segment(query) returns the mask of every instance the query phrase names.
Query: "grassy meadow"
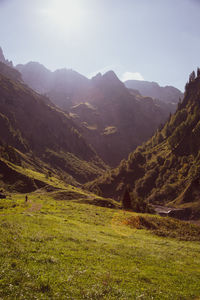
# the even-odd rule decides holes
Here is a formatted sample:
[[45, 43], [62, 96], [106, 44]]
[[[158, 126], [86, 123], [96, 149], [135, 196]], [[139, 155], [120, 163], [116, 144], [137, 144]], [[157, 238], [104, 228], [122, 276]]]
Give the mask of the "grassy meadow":
[[[65, 200], [64, 193], [56, 192], [49, 193], [40, 191], [28, 195], [28, 202], [25, 203], [25, 194], [11, 194], [4, 200], [0, 200], [0, 299], [28, 299], [124, 299], [200, 299], [200, 243], [197, 237], [195, 241], [188, 241], [181, 233], [174, 238], [160, 236], [138, 225], [139, 215], [121, 210], [95, 206], [88, 203], [84, 203], [84, 199]], [[161, 220], [157, 216], [154, 220]]]

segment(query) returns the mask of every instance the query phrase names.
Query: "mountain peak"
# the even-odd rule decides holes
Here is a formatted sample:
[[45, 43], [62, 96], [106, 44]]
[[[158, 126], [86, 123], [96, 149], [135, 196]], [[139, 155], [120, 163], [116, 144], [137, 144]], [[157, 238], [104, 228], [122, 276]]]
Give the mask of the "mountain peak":
[[91, 80], [94, 81], [99, 79], [102, 78], [102, 74], [100, 72], [98, 73], [94, 76], [93, 76]]
[[124, 87], [124, 85], [119, 79], [115, 73], [115, 72], [111, 70], [103, 74], [99, 73], [94, 77], [93, 76], [92, 80], [95, 84], [96, 85], [101, 85], [105, 87], [105, 86], [109, 87], [113, 86], [118, 87], [116, 86]]
[[106, 72], [103, 76], [105, 79], [105, 77], [111, 79], [115, 79], [119, 80], [119, 79], [113, 70], [110, 70]]
[[88, 78], [83, 75], [72, 69], [63, 68], [61, 69], [57, 69], [57, 70], [53, 72], [54, 76], [59, 77], [59, 80], [64, 80], [65, 83], [67, 81], [71, 82], [75, 80], [87, 82], [89, 81]]
[[114, 71], [110, 70], [109, 71], [104, 74], [103, 74], [102, 78], [105, 82], [105, 80], [110, 82], [113, 83], [117, 84], [124, 85], [120, 80]]
[[23, 70], [30, 70], [30, 72], [39, 71], [48, 72], [48, 73], [52, 71], [49, 70], [43, 65], [38, 62], [32, 61], [31, 61], [27, 63], [23, 65], [24, 64], [19, 64], [16, 66], [16, 70], [17, 69], [21, 72]]

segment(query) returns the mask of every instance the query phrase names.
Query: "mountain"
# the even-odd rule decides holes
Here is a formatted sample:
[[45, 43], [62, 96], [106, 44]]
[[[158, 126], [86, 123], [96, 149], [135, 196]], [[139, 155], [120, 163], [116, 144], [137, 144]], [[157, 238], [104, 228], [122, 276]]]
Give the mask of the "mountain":
[[91, 146], [89, 146], [81, 135], [78, 128], [74, 123], [67, 113], [65, 113], [56, 107], [45, 97], [40, 95], [32, 90], [21, 82], [11, 79], [12, 76], [6, 78], [5, 73], [14, 74], [18, 72], [5, 64], [3, 74], [0, 67], [0, 125], [1, 131], [0, 135], [1, 151], [1, 158], [22, 166], [29, 160], [28, 164], [35, 170], [44, 169], [48, 172], [49, 170], [54, 173], [73, 178], [76, 181], [82, 183], [102, 173], [105, 168], [105, 164], [101, 160]]
[[96, 191], [105, 196], [114, 196], [114, 198], [119, 200], [127, 186], [130, 193], [133, 205], [144, 202], [156, 205], [162, 205], [184, 209], [188, 209], [187, 213], [189, 218], [195, 219], [200, 217], [200, 134], [200, 72], [199, 68], [196, 77], [194, 71], [190, 76], [189, 83], [187, 83], [183, 101], [179, 105], [175, 114], [171, 116], [164, 126], [157, 131], [152, 138], [129, 155], [128, 160], [123, 160], [119, 166], [88, 185], [88, 187]]
[[[140, 92], [142, 96], [148, 96], [153, 98], [158, 99], [166, 103], [172, 103], [176, 104], [180, 101], [179, 100], [183, 98], [183, 96], [182, 92], [178, 89], [172, 86], [167, 86], [163, 87], [159, 86], [159, 84], [155, 82], [142, 81], [136, 80], [129, 80], [125, 82], [126, 87], [130, 89], [134, 89], [139, 91]], [[175, 108], [176, 110], [176, 105]]]
[[7, 77], [12, 80], [20, 82], [22, 82], [22, 76], [20, 72], [13, 68], [8, 66], [8, 65], [2, 62], [0, 62], [0, 74], [1, 74]]
[[[61, 109], [70, 110], [71, 106], [79, 103], [81, 98], [82, 102], [91, 88], [91, 80], [90, 80], [76, 71], [69, 69], [61, 69], [54, 72], [51, 71], [41, 64], [37, 62], [30, 62], [24, 65], [22, 64], [17, 65], [16, 68], [22, 75], [23, 80], [33, 89], [40, 93], [48, 95], [52, 101], [58, 105]], [[161, 87], [155, 82], [142, 81], [134, 80], [130, 80], [125, 82], [125, 86], [129, 89], [132, 94], [140, 94], [145, 97], [149, 97], [161, 100], [167, 104], [170, 104], [169, 110], [175, 111], [178, 102], [183, 96], [182, 92], [176, 88], [171, 86]], [[100, 78], [101, 74], [96, 74], [98, 75], [94, 77]]]
[[77, 104], [76, 98], [80, 98], [89, 88], [89, 79], [75, 71], [70, 69], [60, 69], [53, 72], [49, 70], [41, 64], [34, 62], [30, 62], [24, 65], [21, 64], [16, 66], [16, 68], [22, 75], [23, 80], [27, 84], [33, 89], [39, 93], [44, 94], [50, 98], [56, 105], [65, 110], [69, 110], [71, 106]]
[[50, 88], [52, 84], [52, 72], [45, 67], [41, 64], [34, 62], [30, 62], [24, 65], [20, 64], [16, 66], [16, 68], [22, 75], [23, 81], [27, 84], [34, 90], [39, 93], [43, 94], [47, 92]]
[[86, 101], [79, 100], [80, 104], [73, 106], [70, 110], [70, 115], [79, 126], [82, 134], [85, 138], [95, 149], [105, 162], [112, 166], [116, 166], [123, 158], [127, 158], [129, 153], [139, 145], [152, 136], [159, 125], [168, 117], [169, 113], [168, 109], [160, 102], [147, 97], [141, 97], [140, 95], [134, 96], [129, 91], [117, 77], [113, 71], [109, 71], [103, 75], [99, 74], [93, 78], [90, 83], [90, 90], [81, 98]]
[[123, 83], [119, 80], [114, 72], [110, 71], [103, 75], [99, 73], [95, 77], [90, 80], [78, 73], [72, 70], [63, 69], [52, 72], [47, 69], [38, 63], [29, 63], [25, 65], [19, 65], [16, 67], [22, 74], [23, 80], [36, 91], [47, 95], [53, 103], [65, 111], [69, 112], [72, 119], [79, 127], [83, 136], [87, 141], [96, 151], [101, 158], [108, 164], [115, 167], [123, 158], [127, 158], [129, 153], [139, 145], [151, 137], [160, 124], [166, 120], [172, 109], [169, 105], [158, 100], [154, 100], [149, 97], [143, 97], [136, 91], [128, 90]]

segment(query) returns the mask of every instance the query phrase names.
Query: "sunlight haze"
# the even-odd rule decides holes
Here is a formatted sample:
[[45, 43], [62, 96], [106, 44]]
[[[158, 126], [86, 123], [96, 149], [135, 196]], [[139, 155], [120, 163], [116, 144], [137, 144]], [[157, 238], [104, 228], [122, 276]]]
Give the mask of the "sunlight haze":
[[107, 69], [111, 66], [117, 66], [117, 70], [113, 69], [122, 80], [127, 73], [140, 74], [136, 77], [150, 81], [155, 81], [162, 85], [173, 85], [183, 90], [189, 74], [194, 69], [200, 65], [199, 55], [200, 51], [200, 20], [200, 8], [199, 1], [191, 0], [170, 0], [166, 1], [160, 0], [128, 0], [124, 1], [114, 0], [32, 0], [0, 0], [0, 32], [1, 40], [0, 45], [3, 49], [6, 57], [13, 60], [14, 64], [25, 63], [29, 61], [37, 61], [43, 64], [48, 68], [52, 70], [65, 67], [73, 69], [88, 77], [103, 69]]

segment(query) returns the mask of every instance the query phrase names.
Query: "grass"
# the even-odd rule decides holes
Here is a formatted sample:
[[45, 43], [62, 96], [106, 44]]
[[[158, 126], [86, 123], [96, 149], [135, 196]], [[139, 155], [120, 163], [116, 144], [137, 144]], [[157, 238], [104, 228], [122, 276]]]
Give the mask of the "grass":
[[113, 134], [117, 132], [117, 128], [114, 126], [107, 126], [104, 130], [103, 134], [105, 135], [109, 135]]
[[10, 169], [15, 171], [30, 178], [38, 180], [42, 182], [47, 185], [58, 188], [66, 188], [66, 184], [61, 180], [58, 178], [54, 176], [48, 177], [47, 174], [33, 170], [29, 168], [23, 168], [23, 167], [12, 163], [2, 158], [1, 157], [1, 161], [3, 161]]
[[164, 218], [159, 216], [136, 214], [138, 215], [134, 215], [127, 218], [123, 218], [119, 222], [126, 225], [132, 227], [130, 228], [145, 229], [149, 230], [154, 234], [155, 234], [159, 236], [168, 237], [172, 237], [180, 240], [191, 241], [200, 241], [200, 227], [190, 223], [166, 217]]
[[64, 197], [55, 197], [55, 193], [40, 192], [29, 194], [29, 202], [25, 203], [25, 196], [21, 194], [11, 194], [7, 200], [0, 200], [1, 207], [0, 212], [0, 299], [7, 299], [92, 299], [146, 299], [197, 299], [200, 295], [200, 246], [198, 241], [183, 241], [173, 238], [156, 236], [149, 231], [132, 226], [120, 220], [129, 220], [137, 215], [133, 213], [86, 204], [80, 200], [68, 200]]

